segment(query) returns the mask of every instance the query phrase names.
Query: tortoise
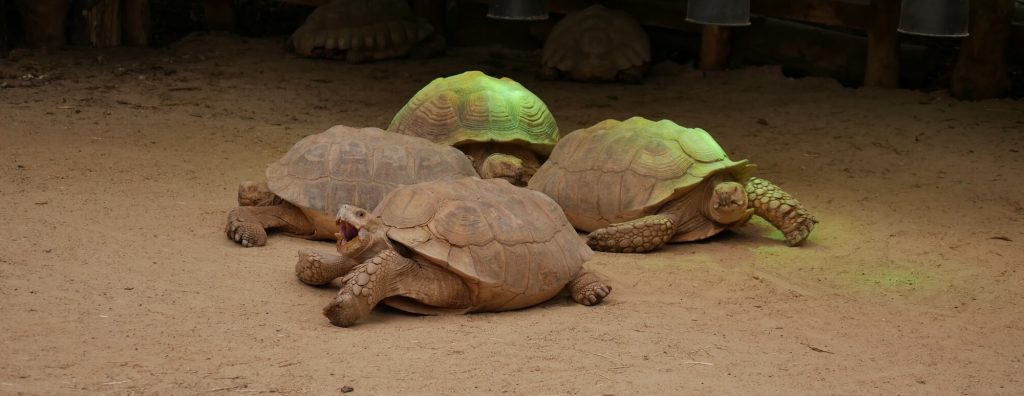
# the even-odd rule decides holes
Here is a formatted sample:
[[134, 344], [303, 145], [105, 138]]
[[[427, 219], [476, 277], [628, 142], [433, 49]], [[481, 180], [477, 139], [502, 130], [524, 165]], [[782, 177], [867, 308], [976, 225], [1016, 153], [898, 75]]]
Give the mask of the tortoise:
[[430, 315], [513, 310], [532, 306], [549, 300], [565, 289], [576, 302], [585, 305], [598, 304], [612, 290], [601, 278], [582, 266], [593, 255], [553, 200], [540, 193], [511, 185], [504, 180], [468, 177], [459, 179], [427, 182], [396, 188], [372, 211], [344, 204], [337, 213], [338, 235], [337, 249], [340, 255], [323, 260], [300, 260], [296, 267], [298, 278], [307, 284], [324, 284], [343, 275], [343, 285], [336, 297], [322, 310], [333, 325], [347, 327], [365, 317], [378, 302], [408, 312]]
[[541, 62], [542, 67], [537, 77], [552, 80], [565, 76], [573, 80], [586, 81], [613, 81], [617, 80], [630, 83], [640, 83], [651, 60], [650, 41], [646, 32], [636, 19], [624, 11], [612, 10], [600, 5], [594, 5], [580, 11], [569, 14], [555, 25], [545, 41], [542, 52]]
[[239, 186], [238, 197], [239, 207], [229, 212], [226, 232], [229, 238], [246, 247], [263, 246], [267, 241], [267, 229], [276, 229], [290, 235], [310, 239], [335, 239], [333, 214], [341, 204], [348, 203], [373, 208], [386, 193], [400, 184], [411, 184], [423, 181], [471, 176], [476, 175], [468, 158], [461, 152], [451, 147], [432, 143], [420, 138], [389, 133], [378, 128], [356, 128], [339, 125], [318, 134], [307, 136], [294, 145], [283, 157], [266, 168], [266, 183], [244, 182]]
[[479, 71], [470, 71], [445, 78], [437, 78], [420, 90], [397, 113], [388, 127], [389, 131], [422, 137], [435, 142], [455, 146], [463, 151], [473, 159], [474, 166], [482, 178], [502, 178], [522, 187], [539, 167], [542, 159], [550, 153], [560, 136], [556, 121], [542, 100], [518, 83], [506, 77], [500, 79], [489, 76]]
[[428, 56], [443, 50], [444, 40], [426, 20], [415, 15], [405, 0], [334, 0], [329, 3], [319, 6], [292, 35], [289, 40], [289, 46], [301, 56], [336, 58], [352, 63], [403, 57], [409, 55], [416, 57]]
[[755, 213], [783, 232], [787, 245], [796, 246], [807, 238], [817, 221], [798, 201], [769, 181], [751, 176], [755, 167], [746, 160], [733, 161], [705, 130], [697, 128], [684, 128], [669, 120], [653, 121], [638, 116], [624, 121], [606, 120], [588, 128], [574, 131], [561, 140], [549, 159], [530, 181], [529, 188], [543, 192], [560, 204], [569, 220], [577, 229], [589, 232], [586, 243], [595, 250], [617, 252], [646, 252], [657, 248], [668, 242], [680, 242], [704, 239], [735, 225], [743, 224]]

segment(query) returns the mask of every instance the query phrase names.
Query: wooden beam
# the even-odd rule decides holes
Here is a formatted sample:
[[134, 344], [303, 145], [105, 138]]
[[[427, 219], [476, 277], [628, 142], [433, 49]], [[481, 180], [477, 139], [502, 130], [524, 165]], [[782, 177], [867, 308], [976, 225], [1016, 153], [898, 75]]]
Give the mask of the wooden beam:
[[89, 37], [91, 44], [97, 47], [115, 47], [121, 45], [121, 29], [120, 6], [120, 0], [98, 0], [90, 8], [86, 10], [86, 18]]
[[873, 86], [885, 88], [898, 88], [899, 84], [900, 37], [897, 30], [900, 11], [899, 0], [871, 0], [871, 20], [868, 32], [868, 44], [867, 57], [864, 81], [864, 86]]
[[859, 29], [867, 29], [870, 16], [867, 2], [843, 2], [832, 0], [751, 0], [751, 13], [778, 18], [814, 23], [823, 25]]
[[951, 85], [952, 96], [962, 99], [975, 100], [997, 97], [1006, 93], [1009, 88], [1009, 81], [1006, 56], [1010, 27], [1010, 21], [1014, 7], [1014, 0], [971, 0], [970, 5], [969, 36], [964, 39], [953, 73]]
[[123, 16], [122, 22], [123, 26], [123, 33], [125, 45], [145, 47], [150, 45], [150, 36], [152, 29], [152, 24], [150, 12], [149, 0], [122, 0]]
[[711, 25], [703, 25], [699, 62], [699, 69], [704, 70], [719, 70], [725, 68], [731, 46], [730, 31], [730, 27]]

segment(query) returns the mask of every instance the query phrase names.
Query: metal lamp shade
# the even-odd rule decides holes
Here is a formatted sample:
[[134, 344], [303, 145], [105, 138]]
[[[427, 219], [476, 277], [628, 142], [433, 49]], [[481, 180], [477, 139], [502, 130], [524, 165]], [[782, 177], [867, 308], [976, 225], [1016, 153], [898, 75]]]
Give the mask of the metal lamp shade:
[[517, 20], [541, 20], [548, 19], [548, 14], [543, 0], [490, 0], [488, 10], [487, 16], [494, 19]]
[[700, 24], [730, 26], [745, 26], [750, 25], [750, 0], [689, 0], [687, 6], [687, 21]]
[[899, 32], [916, 35], [942, 37], [964, 37], [968, 35], [969, 0], [903, 0], [902, 2]]

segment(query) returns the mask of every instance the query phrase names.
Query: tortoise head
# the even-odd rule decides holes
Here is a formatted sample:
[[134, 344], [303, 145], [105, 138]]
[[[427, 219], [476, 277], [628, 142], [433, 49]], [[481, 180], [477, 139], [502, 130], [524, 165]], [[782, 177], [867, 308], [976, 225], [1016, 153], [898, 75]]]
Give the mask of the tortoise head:
[[739, 222], [750, 217], [752, 210], [748, 208], [748, 199], [742, 184], [731, 181], [716, 183], [705, 208], [705, 213], [713, 220], [721, 224], [731, 224]]
[[379, 217], [372, 214], [365, 209], [349, 205], [342, 205], [336, 216], [336, 222], [338, 226], [337, 241], [337, 250], [342, 255], [361, 262], [375, 256], [389, 246], [386, 235], [386, 230]]
[[488, 156], [481, 165], [479, 171], [480, 176], [484, 179], [495, 178], [500, 178], [505, 180], [514, 185], [521, 186], [526, 186], [529, 176], [533, 176], [531, 172], [527, 172], [522, 159], [511, 155], [499, 153], [495, 153]]

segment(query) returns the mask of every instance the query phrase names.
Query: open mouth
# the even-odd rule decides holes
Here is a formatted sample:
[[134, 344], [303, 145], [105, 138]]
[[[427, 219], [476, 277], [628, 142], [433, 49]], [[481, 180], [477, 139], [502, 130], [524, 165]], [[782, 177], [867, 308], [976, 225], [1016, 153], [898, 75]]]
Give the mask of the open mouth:
[[339, 232], [335, 234], [340, 244], [350, 241], [354, 239], [358, 236], [359, 229], [353, 225], [347, 222], [343, 221], [338, 221], [337, 223], [339, 227]]

